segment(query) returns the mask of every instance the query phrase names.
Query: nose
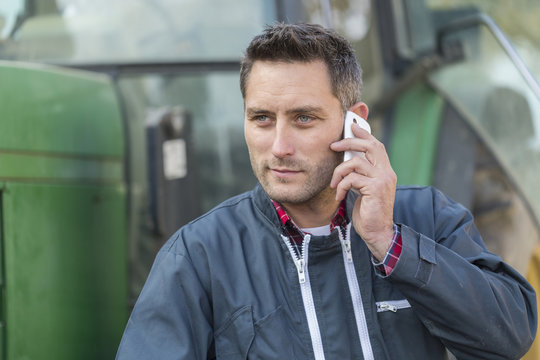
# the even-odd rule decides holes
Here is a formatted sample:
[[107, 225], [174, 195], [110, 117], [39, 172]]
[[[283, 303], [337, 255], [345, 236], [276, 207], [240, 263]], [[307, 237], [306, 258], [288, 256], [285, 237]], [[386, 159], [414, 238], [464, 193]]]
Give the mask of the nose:
[[285, 124], [278, 121], [276, 125], [272, 147], [272, 153], [275, 157], [280, 158], [284, 158], [290, 156], [294, 154], [294, 138], [293, 133], [289, 127]]

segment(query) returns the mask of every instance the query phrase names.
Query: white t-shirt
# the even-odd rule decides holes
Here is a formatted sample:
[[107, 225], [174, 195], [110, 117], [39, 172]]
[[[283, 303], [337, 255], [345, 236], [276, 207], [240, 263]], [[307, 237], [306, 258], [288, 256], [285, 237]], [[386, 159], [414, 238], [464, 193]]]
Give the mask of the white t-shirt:
[[304, 228], [300, 229], [305, 233], [308, 233], [315, 236], [326, 236], [330, 235], [331, 231], [330, 230], [330, 224], [322, 226], [311, 228]]

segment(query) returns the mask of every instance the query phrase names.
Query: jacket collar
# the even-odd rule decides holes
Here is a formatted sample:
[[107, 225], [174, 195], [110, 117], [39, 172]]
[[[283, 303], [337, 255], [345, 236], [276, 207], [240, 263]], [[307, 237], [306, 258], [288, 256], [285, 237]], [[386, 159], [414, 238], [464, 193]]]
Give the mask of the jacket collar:
[[276, 228], [281, 229], [281, 223], [272, 203], [270, 199], [260, 184], [257, 184], [255, 188], [253, 189], [252, 194], [253, 201], [256, 207]]
[[[280, 220], [276, 212], [271, 200], [266, 193], [260, 184], [257, 184], [253, 191], [253, 200], [257, 209], [274, 225], [279, 229], [281, 229], [282, 225]], [[355, 194], [351, 191], [349, 191], [346, 198], [346, 202], [347, 214], [349, 218], [352, 213], [355, 201], [358, 195]]]

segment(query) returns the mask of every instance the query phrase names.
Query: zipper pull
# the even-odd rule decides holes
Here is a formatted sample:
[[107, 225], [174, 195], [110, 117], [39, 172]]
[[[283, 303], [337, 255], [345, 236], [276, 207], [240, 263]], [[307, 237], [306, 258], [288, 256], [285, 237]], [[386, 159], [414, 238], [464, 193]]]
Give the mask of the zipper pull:
[[306, 265], [305, 260], [304, 260], [307, 255], [307, 248], [311, 238], [311, 234], [305, 234], [304, 237], [302, 246], [301, 251], [300, 258], [295, 261], [298, 272], [299, 280], [300, 284], [302, 284], [306, 282], [305, 270]]
[[352, 262], [353, 261], [352, 254], [351, 246], [351, 242], [349, 239], [345, 239], [342, 243], [343, 243], [344, 249], [346, 253], [346, 257], [348, 262]]
[[305, 271], [305, 263], [303, 259], [297, 259], [299, 260], [295, 260], [295, 263], [297, 268], [300, 285], [306, 282]]
[[384, 302], [382, 303], [377, 304], [378, 309], [380, 312], [389, 310], [390, 311], [395, 312], [393, 313], [397, 312], [397, 307], [393, 305], [391, 305], [387, 303]]
[[350, 222], [344, 230], [345, 234], [343, 233], [341, 228], [338, 229], [338, 232], [341, 244], [346, 256], [346, 259], [349, 263], [353, 261], [350, 237], [350, 229], [352, 225]]

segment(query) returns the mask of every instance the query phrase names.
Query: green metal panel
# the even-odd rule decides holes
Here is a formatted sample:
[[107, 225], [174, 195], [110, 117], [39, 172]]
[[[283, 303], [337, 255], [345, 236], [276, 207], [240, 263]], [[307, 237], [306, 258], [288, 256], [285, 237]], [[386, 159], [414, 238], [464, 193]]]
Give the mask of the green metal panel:
[[107, 183], [120, 183], [123, 179], [123, 163], [121, 158], [105, 158], [73, 156], [58, 156], [55, 154], [39, 152], [41, 153], [19, 151], [15, 152], [7, 150], [0, 150], [0, 177], [5, 180], [19, 181], [38, 180], [42, 181], [63, 182], [84, 182]]
[[121, 117], [113, 87], [106, 77], [73, 70], [62, 70], [51, 67], [0, 61], [0, 150], [19, 150], [50, 153], [77, 154], [117, 157], [122, 156], [124, 148], [121, 121], [115, 121]]
[[112, 83], [104, 76], [44, 66], [0, 62], [0, 142], [1, 226], [3, 285], [5, 290], [0, 299], [0, 321], [5, 321], [0, 341], [2, 359], [13, 360], [52, 359], [109, 359], [114, 357], [127, 317], [126, 186], [124, 180], [124, 137], [120, 108]]
[[441, 117], [441, 113], [444, 103], [443, 99], [434, 91], [423, 83], [412, 88], [404, 94], [397, 104], [394, 116], [394, 129], [389, 149], [391, 163], [398, 177], [398, 183], [405, 184], [430, 185], [432, 181], [433, 169]]
[[[6, 359], [5, 332], [5, 318], [6, 320], [5, 311], [5, 287], [4, 264], [4, 245], [3, 222], [3, 215], [2, 206], [0, 205], [0, 359]], [[0, 188], [0, 204], [2, 203], [3, 190]], [[4, 186], [3, 185], [0, 181], [0, 186]]]
[[7, 301], [6, 305], [7, 359], [113, 359], [127, 315], [126, 296], [125, 206], [124, 193], [122, 187], [106, 186], [63, 186], [40, 184], [22, 184], [8, 183], [3, 194], [5, 268]]

